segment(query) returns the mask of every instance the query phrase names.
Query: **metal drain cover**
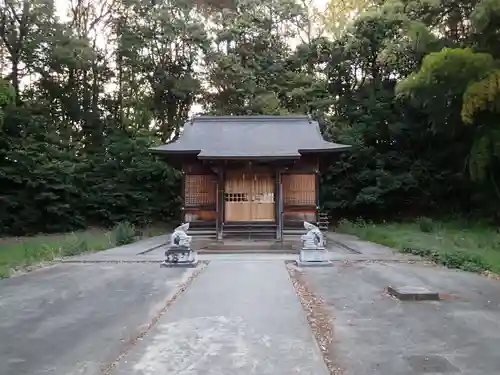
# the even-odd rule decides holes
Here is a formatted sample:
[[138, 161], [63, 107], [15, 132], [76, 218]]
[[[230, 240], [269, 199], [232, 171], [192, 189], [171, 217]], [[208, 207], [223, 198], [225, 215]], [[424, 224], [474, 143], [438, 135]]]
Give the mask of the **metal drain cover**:
[[410, 286], [396, 287], [389, 286], [386, 291], [391, 295], [401, 300], [408, 301], [435, 300], [433, 301], [440, 300], [439, 293], [432, 291], [428, 290], [427, 288], [421, 287]]
[[412, 369], [416, 374], [437, 373], [446, 373], [461, 372], [460, 369], [454, 366], [445, 358], [441, 356], [437, 355], [415, 355], [407, 357], [407, 361]]

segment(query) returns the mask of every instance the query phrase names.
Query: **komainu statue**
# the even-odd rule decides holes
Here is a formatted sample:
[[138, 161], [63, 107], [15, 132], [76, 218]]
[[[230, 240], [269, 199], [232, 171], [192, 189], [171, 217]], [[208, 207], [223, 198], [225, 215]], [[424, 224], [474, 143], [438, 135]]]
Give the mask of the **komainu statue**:
[[171, 246], [191, 247], [190, 246], [192, 238], [192, 237], [187, 235], [186, 232], [188, 231], [189, 227], [189, 223], [184, 223], [176, 228], [171, 236], [170, 245]]
[[301, 236], [302, 244], [302, 249], [325, 249], [325, 238], [323, 234], [318, 227], [304, 220], [304, 227], [308, 232]]
[[313, 266], [328, 266], [332, 265], [326, 245], [325, 237], [318, 227], [308, 222], [304, 221], [304, 227], [307, 231], [307, 233], [301, 236], [301, 249], [296, 264], [302, 267]]
[[192, 237], [187, 235], [187, 231], [189, 228], [189, 223], [184, 223], [176, 228], [170, 237], [170, 241], [165, 252], [165, 259], [161, 264], [162, 267], [184, 266], [193, 267], [197, 265], [197, 254], [191, 247]]

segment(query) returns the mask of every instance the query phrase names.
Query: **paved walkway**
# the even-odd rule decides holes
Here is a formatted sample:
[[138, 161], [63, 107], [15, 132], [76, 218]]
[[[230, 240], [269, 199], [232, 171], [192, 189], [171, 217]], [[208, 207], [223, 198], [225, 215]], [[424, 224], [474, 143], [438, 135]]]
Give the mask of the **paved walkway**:
[[276, 260], [265, 262], [239, 261], [212, 262], [163, 317], [151, 332], [120, 361], [115, 374], [122, 375], [155, 375], [159, 374], [184, 375], [289, 375], [293, 374], [324, 375], [328, 373], [308, 324], [302, 307], [294, 289], [283, 261]]

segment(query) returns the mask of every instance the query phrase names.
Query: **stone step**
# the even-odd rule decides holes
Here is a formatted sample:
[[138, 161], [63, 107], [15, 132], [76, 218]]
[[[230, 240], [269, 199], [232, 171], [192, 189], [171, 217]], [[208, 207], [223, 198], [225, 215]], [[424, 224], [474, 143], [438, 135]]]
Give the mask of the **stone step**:
[[262, 240], [232, 239], [225, 239], [222, 241], [193, 241], [193, 248], [196, 248], [199, 253], [216, 253], [231, 252], [242, 253], [246, 252], [253, 253], [297, 253], [300, 248], [300, 243], [296, 243], [296, 241], [287, 241], [279, 242], [272, 240]]
[[219, 249], [204, 249], [198, 250], [198, 254], [298, 254], [299, 251], [292, 249], [250, 249], [243, 247], [238, 247], [226, 247]]

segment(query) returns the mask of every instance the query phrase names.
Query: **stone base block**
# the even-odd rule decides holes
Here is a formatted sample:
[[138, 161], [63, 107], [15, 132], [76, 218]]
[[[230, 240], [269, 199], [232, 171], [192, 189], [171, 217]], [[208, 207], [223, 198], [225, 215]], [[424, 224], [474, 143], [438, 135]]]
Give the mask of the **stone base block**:
[[300, 262], [325, 262], [329, 261], [329, 254], [327, 250], [325, 249], [301, 249], [299, 254], [299, 258], [298, 258]]
[[332, 264], [329, 258], [329, 252], [325, 249], [301, 249], [299, 255], [297, 262], [296, 262], [298, 266], [305, 267], [316, 267], [331, 266]]
[[299, 260], [297, 260], [296, 263], [297, 266], [302, 267], [328, 267], [333, 266], [333, 263], [330, 261], [325, 261], [317, 262], [319, 261], [314, 262], [310, 261], [311, 262], [303, 262]]
[[198, 263], [199, 263], [198, 260], [196, 260], [192, 262], [176, 262], [178, 263], [168, 262], [164, 261], [160, 263], [160, 267], [165, 268], [193, 268], [197, 267]]
[[427, 288], [421, 287], [410, 286], [396, 287], [388, 286], [387, 290], [389, 294], [403, 301], [414, 301], [431, 300], [435, 301], [440, 300], [439, 293], [428, 290]]

